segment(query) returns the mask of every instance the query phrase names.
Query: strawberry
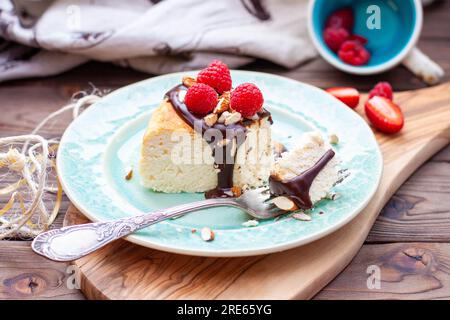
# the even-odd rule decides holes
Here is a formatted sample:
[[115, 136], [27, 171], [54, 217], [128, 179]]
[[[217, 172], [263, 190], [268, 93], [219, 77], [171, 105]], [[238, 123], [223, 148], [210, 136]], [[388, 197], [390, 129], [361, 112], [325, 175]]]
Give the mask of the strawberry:
[[348, 106], [353, 109], [357, 107], [360, 99], [360, 95], [357, 89], [349, 87], [333, 87], [335, 88], [330, 88], [326, 90], [329, 93], [344, 103]]
[[386, 133], [396, 133], [400, 131], [404, 125], [404, 117], [402, 112], [399, 106], [392, 101], [384, 97], [374, 96], [366, 102], [365, 107], [365, 112], [367, 117], [374, 127], [380, 131]]

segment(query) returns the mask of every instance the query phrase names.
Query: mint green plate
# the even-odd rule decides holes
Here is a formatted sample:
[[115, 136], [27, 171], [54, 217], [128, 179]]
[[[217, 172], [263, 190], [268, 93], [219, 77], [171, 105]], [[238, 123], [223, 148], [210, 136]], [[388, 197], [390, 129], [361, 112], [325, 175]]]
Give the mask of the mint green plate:
[[[318, 239], [345, 225], [365, 207], [378, 187], [382, 170], [382, 156], [372, 132], [363, 119], [348, 107], [318, 88], [281, 77], [268, 74], [240, 71], [232, 71], [234, 85], [248, 81], [257, 84], [264, 94], [266, 107], [271, 111], [274, 120], [273, 131], [274, 139], [284, 143], [289, 149], [304, 131], [319, 130], [326, 136], [331, 133], [336, 133], [341, 141], [336, 149], [344, 167], [350, 171], [350, 177], [334, 189], [342, 195], [338, 200], [321, 202], [312, 212], [312, 221], [304, 222], [285, 217], [279, 220], [262, 221], [257, 227], [246, 228], [241, 224], [250, 219], [243, 211], [231, 208], [210, 209], [193, 213], [177, 219], [163, 222], [139, 231], [126, 239], [141, 245], [165, 251], [192, 255], [225, 257], [264, 254], [289, 249]], [[66, 193], [75, 206], [93, 221], [102, 221], [149, 212], [153, 210], [202, 199], [204, 194], [168, 194], [152, 192], [140, 186], [138, 169], [139, 150], [143, 134], [152, 111], [159, 105], [165, 92], [180, 82], [183, 74], [179, 73], [157, 77], [128, 86], [115, 91], [90, 107], [68, 127], [61, 140], [57, 161], [60, 180]], [[214, 241], [206, 242], [201, 239], [198, 232], [192, 233], [192, 228], [199, 229], [205, 226], [212, 228], [216, 236]], [[129, 165], [135, 168], [133, 177], [129, 182], [123, 178]]]

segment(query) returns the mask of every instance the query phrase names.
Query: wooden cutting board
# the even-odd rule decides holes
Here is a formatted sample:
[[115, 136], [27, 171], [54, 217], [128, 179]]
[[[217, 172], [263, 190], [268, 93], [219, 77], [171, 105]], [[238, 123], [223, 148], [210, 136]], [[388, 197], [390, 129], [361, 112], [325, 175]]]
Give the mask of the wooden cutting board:
[[[406, 117], [406, 124], [401, 133], [396, 135], [387, 135], [375, 133], [384, 157], [384, 170], [380, 186], [370, 203], [353, 221], [331, 235], [304, 246], [283, 252], [260, 256], [239, 258], [207, 258], [178, 255], [145, 248], [122, 240], [117, 241], [90, 255], [74, 262], [79, 269], [82, 290], [88, 299], [307, 299], [312, 297], [337, 275], [354, 257], [364, 242], [381, 209], [403, 182], [425, 161], [450, 142], [450, 82], [437, 87], [415, 91], [404, 92], [396, 94], [395, 101], [401, 105]], [[65, 216], [65, 225], [81, 224], [89, 221], [72, 205]], [[362, 115], [364, 106], [360, 105], [358, 110]]]

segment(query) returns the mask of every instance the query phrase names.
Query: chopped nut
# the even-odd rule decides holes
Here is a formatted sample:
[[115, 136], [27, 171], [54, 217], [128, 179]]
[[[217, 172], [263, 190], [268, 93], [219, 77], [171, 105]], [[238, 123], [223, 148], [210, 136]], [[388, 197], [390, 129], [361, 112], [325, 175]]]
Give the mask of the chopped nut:
[[247, 227], [255, 227], [259, 225], [259, 221], [254, 219], [250, 220], [249, 220], [243, 223], [242, 222], [242, 226]]
[[224, 111], [220, 116], [218, 120], [218, 123], [224, 123], [226, 118], [231, 114], [230, 112], [226, 111]]
[[328, 193], [326, 197], [328, 199], [333, 201], [339, 199], [341, 195], [338, 193]]
[[230, 93], [228, 92], [224, 92], [220, 97], [218, 103], [213, 112], [217, 114], [221, 114], [226, 111], [229, 110], [230, 102]]
[[178, 97], [181, 102], [184, 102], [187, 91], [185, 90], [180, 90], [178, 93]]
[[125, 176], [126, 181], [127, 180], [131, 180], [133, 176], [133, 169], [130, 167], [128, 167], [126, 171], [127, 172]]
[[310, 140], [311, 141], [320, 146], [322, 146], [324, 143], [324, 141], [320, 132], [316, 131], [312, 132], [307, 133], [308, 136]]
[[273, 144], [273, 149], [276, 156], [280, 157], [282, 153], [287, 151], [286, 147], [281, 143], [277, 141], [274, 141]]
[[204, 117], [204, 120], [207, 126], [208, 125], [210, 127], [214, 125], [217, 121], [218, 119], [218, 115], [214, 113], [211, 113]]
[[227, 125], [229, 125], [234, 124], [238, 122], [242, 119], [242, 115], [238, 112], [234, 112], [230, 114], [225, 118], [224, 124]]
[[205, 241], [210, 241], [214, 240], [215, 236], [214, 232], [209, 228], [207, 227], [205, 227], [201, 229], [201, 238]]
[[259, 116], [257, 113], [249, 117], [247, 117], [245, 118], [253, 121], [259, 120]]
[[224, 91], [220, 97], [224, 99], [229, 106], [231, 95], [230, 91], [225, 91], [225, 93]]
[[182, 81], [183, 85], [184, 85], [189, 88], [190, 87], [197, 83], [196, 79], [192, 77], [188, 76], [184, 76], [182, 79]]
[[334, 134], [330, 134], [329, 137], [329, 142], [332, 144], [337, 144], [339, 143], [339, 139], [337, 135], [333, 133]]
[[292, 217], [297, 220], [304, 221], [311, 221], [311, 217], [308, 215], [304, 213], [295, 213], [297, 214], [293, 214]]
[[288, 197], [282, 196], [280, 196], [274, 199], [273, 198], [273, 203], [280, 209], [284, 211], [293, 211], [298, 210], [298, 208], [296, 204], [290, 199]]
[[242, 194], [242, 190], [241, 188], [237, 186], [233, 186], [231, 189], [232, 192], [235, 197], [240, 197]]

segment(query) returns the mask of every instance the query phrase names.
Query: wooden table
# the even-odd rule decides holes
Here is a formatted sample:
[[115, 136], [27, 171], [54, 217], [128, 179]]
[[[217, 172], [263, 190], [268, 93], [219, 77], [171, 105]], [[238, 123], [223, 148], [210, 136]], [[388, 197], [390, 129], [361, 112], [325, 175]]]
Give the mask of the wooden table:
[[[341, 274], [317, 295], [315, 299], [355, 299], [406, 298], [417, 299], [450, 298], [450, 146], [447, 146], [419, 169], [398, 191], [383, 210], [359, 253]], [[29, 133], [41, 119], [67, 102], [74, 92], [91, 89], [91, 84], [101, 89], [113, 89], [150, 77], [145, 74], [107, 64], [92, 62], [59, 76], [42, 79], [23, 80], [0, 84], [0, 137]], [[2, 241], [0, 245], [0, 299], [84, 299], [82, 293], [75, 289], [68, 289], [66, 283], [70, 274], [68, 264], [51, 262], [32, 253], [29, 241]], [[246, 67], [248, 69], [278, 74], [325, 88], [338, 85], [354, 86], [361, 90], [369, 90], [378, 80], [390, 81], [397, 91], [421, 88], [425, 85], [402, 67], [374, 77], [355, 77], [339, 72], [319, 58], [290, 71], [266, 62], [258, 61]], [[425, 11], [425, 24], [419, 46], [446, 70], [445, 81], [450, 80], [450, 2], [443, 0], [435, 3]], [[387, 282], [383, 282], [381, 289], [369, 290], [366, 285], [367, 277], [367, 267], [374, 264], [383, 266], [389, 273]], [[48, 137], [60, 136], [66, 125], [59, 124], [45, 129], [42, 134]], [[55, 225], [60, 227], [65, 210], [69, 203], [66, 197]]]

